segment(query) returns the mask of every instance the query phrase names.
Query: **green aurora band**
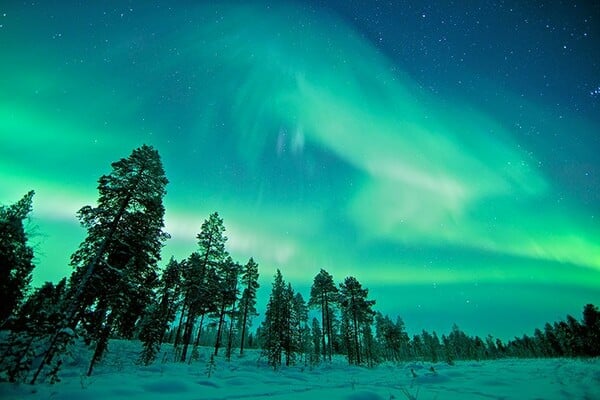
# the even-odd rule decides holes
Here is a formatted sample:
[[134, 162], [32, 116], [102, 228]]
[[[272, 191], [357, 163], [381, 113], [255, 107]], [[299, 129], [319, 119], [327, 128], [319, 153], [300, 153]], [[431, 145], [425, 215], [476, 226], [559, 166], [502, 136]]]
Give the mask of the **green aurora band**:
[[[158, 147], [171, 183], [165, 200], [167, 230], [172, 236], [162, 255], [183, 258], [195, 249], [195, 236], [205, 216], [216, 209], [225, 218], [231, 254], [241, 260], [253, 255], [260, 264], [265, 290], [276, 267], [293, 283], [307, 286], [321, 267], [328, 269], [337, 280], [354, 273], [367, 287], [445, 285], [553, 285], [580, 288], [597, 299], [571, 299], [578, 306], [600, 298], [600, 226], [576, 200], [557, 185], [539, 160], [515, 140], [511, 126], [482, 108], [458, 97], [441, 97], [428, 92], [340, 18], [326, 12], [312, 14], [290, 5], [276, 7], [226, 5], [198, 7], [186, 13], [198, 22], [182, 24], [176, 29], [151, 13], [127, 14], [128, 20], [105, 25], [105, 35], [91, 33], [84, 25], [97, 16], [90, 10], [74, 22], [58, 15], [51, 23], [45, 14], [9, 8], [8, 15], [39, 24], [6, 23], [11, 33], [0, 44], [4, 60], [1, 70], [0, 102], [0, 202], [12, 203], [30, 188], [36, 190], [33, 219], [38, 265], [34, 281], [55, 280], [69, 273], [68, 258], [84, 235], [75, 218], [77, 209], [96, 200], [95, 181], [116, 160], [144, 142]], [[599, 131], [594, 123], [566, 117], [560, 126], [573, 132]], [[546, 122], [543, 108], [528, 104], [529, 119]], [[149, 39], [137, 31], [140, 26], [157, 32]], [[506, 105], [518, 97], [506, 92]], [[382, 306], [395, 300], [377, 299]]]

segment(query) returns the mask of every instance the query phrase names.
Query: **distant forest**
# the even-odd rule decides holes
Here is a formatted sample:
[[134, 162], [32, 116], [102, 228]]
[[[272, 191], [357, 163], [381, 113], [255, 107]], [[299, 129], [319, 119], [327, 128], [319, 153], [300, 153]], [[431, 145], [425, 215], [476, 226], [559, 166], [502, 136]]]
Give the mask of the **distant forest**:
[[[592, 304], [585, 305], [581, 322], [569, 315], [565, 321], [548, 323], [532, 335], [504, 342], [491, 336], [484, 338], [468, 336], [455, 325], [447, 336], [426, 331], [409, 338], [401, 317], [393, 319], [374, 310], [375, 302], [356, 277], [349, 276], [337, 285], [332, 275], [323, 269], [316, 275], [307, 300], [286, 281], [279, 269], [275, 275], [262, 324], [252, 330], [252, 320], [257, 316], [256, 305], [259, 272], [257, 263], [252, 257], [244, 264], [233, 260], [226, 250], [225, 226], [217, 212], [211, 214], [200, 227], [197, 250], [184, 260], [170, 259], [163, 269], [159, 268], [161, 248], [169, 236], [164, 230], [163, 196], [168, 182], [158, 152], [150, 146], [145, 145], [112, 164], [111, 172], [98, 178], [98, 205], [81, 207], [76, 216], [88, 234], [71, 257], [72, 274], [55, 284], [48, 282], [37, 288], [31, 288], [34, 253], [29, 245], [24, 223], [32, 209], [33, 190], [14, 204], [0, 208], [0, 381], [21, 382], [57, 382], [62, 365], [74, 343], [82, 343], [93, 349], [87, 372], [90, 376], [107, 351], [110, 339], [140, 340], [143, 345], [138, 361], [145, 366], [155, 362], [192, 362], [199, 359], [199, 346], [211, 346], [214, 357], [221, 351], [226, 359], [243, 355], [246, 348], [260, 348], [261, 358], [274, 368], [296, 364], [312, 365], [331, 361], [334, 354], [344, 355], [350, 364], [372, 367], [379, 363], [418, 360], [453, 364], [455, 360], [480, 360], [510, 357], [592, 357], [600, 355], [600, 311]], [[156, 360], [166, 342], [173, 350]], [[309, 319], [309, 309], [314, 309], [320, 318]]]

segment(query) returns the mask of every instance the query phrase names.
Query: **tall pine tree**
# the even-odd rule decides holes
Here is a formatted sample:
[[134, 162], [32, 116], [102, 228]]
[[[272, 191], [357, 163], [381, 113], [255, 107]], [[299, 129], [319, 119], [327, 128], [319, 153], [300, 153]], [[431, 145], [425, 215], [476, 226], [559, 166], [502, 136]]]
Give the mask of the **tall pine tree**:
[[61, 333], [68, 329], [73, 329], [82, 321], [88, 339], [97, 343], [87, 373], [91, 374], [95, 363], [100, 360], [107, 346], [109, 337], [114, 327], [129, 317], [127, 313], [135, 302], [148, 302], [152, 293], [149, 283], [157, 283], [157, 263], [160, 259], [160, 250], [168, 235], [163, 230], [164, 208], [162, 202], [168, 182], [158, 152], [151, 146], [144, 145], [132, 151], [130, 156], [113, 163], [111, 174], [100, 176], [98, 188], [99, 196], [97, 207], [85, 206], [77, 213], [81, 223], [87, 230], [87, 236], [78, 249], [71, 257], [71, 264], [76, 268], [69, 281], [68, 299], [62, 324], [50, 341], [50, 345], [32, 379], [34, 384], [43, 369], [52, 359], [59, 348]]
[[[182, 341], [183, 345], [180, 358], [181, 363], [186, 360], [187, 353], [196, 319], [200, 315], [202, 324], [205, 315], [219, 310], [218, 295], [220, 280], [219, 271], [228, 255], [225, 249], [226, 236], [223, 221], [215, 211], [202, 225], [200, 233], [197, 235], [199, 251], [191, 255], [188, 261], [188, 266], [184, 270], [184, 287], [185, 295], [184, 304], [186, 319]], [[196, 339], [195, 346], [199, 345], [201, 326]]]
[[265, 313], [265, 317], [260, 330], [263, 354], [267, 357], [268, 364], [274, 368], [281, 366], [282, 360], [282, 355], [285, 346], [287, 327], [287, 320], [289, 317], [289, 304], [286, 304], [286, 285], [280, 270], [277, 270], [272, 287], [272, 289]]
[[247, 263], [243, 268], [241, 280], [244, 287], [240, 303], [241, 322], [240, 355], [243, 355], [244, 347], [246, 339], [246, 333], [251, 320], [252, 316], [256, 315], [256, 292], [259, 287], [258, 280], [259, 275], [258, 270], [258, 264], [256, 264], [253, 258], [250, 258]]
[[321, 309], [322, 337], [322, 344], [321, 349], [323, 353], [323, 358], [328, 357], [330, 362], [332, 358], [333, 348], [333, 332], [334, 306], [337, 301], [338, 291], [333, 280], [333, 276], [322, 268], [319, 273], [315, 276], [310, 295], [309, 302], [310, 307]]

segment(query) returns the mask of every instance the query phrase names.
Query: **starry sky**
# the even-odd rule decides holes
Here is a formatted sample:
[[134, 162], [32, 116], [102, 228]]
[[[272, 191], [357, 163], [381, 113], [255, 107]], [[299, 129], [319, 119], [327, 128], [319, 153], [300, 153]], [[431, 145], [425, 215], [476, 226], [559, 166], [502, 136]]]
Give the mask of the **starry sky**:
[[425, 329], [446, 333], [454, 322], [469, 333], [510, 338], [571, 314], [579, 318], [584, 304], [600, 302], [600, 2], [538, 1], [427, 2], [315, 1], [294, 2], [107, 1], [3, 2], [0, 8], [0, 204], [11, 204], [32, 188], [36, 193], [29, 229], [36, 254], [35, 285], [70, 274], [69, 258], [85, 235], [74, 215], [81, 206], [96, 202], [97, 177], [110, 171], [110, 164], [146, 142], [159, 150], [170, 183], [165, 201], [167, 230], [172, 236], [163, 250], [163, 258], [184, 258], [196, 249], [195, 237], [204, 218], [217, 210], [226, 222], [229, 252], [241, 262], [253, 255], [260, 265], [262, 284], [259, 302], [266, 302], [273, 273], [280, 267], [286, 279], [306, 295], [319, 268], [326, 268], [338, 282], [353, 274], [369, 289], [379, 311], [403, 317], [411, 333]]

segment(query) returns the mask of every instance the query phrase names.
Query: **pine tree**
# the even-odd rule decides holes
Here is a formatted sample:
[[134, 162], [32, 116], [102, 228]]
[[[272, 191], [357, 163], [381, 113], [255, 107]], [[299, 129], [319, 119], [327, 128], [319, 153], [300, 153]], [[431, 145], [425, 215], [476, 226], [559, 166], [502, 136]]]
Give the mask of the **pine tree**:
[[399, 315], [396, 320], [395, 326], [394, 330], [396, 330], [394, 334], [395, 338], [394, 340], [398, 340], [399, 342], [400, 356], [401, 361], [407, 359], [409, 354], [409, 343], [410, 339], [406, 331], [405, 324], [402, 318]]
[[400, 317], [395, 324], [387, 315], [385, 316], [378, 312], [375, 317], [376, 339], [381, 349], [381, 354], [385, 360], [397, 362], [406, 357], [407, 353], [408, 336], [404, 330], [404, 323]]
[[442, 341], [443, 353], [445, 362], [449, 365], [454, 365], [454, 360], [456, 359], [456, 355], [453, 349], [450, 344], [450, 342], [447, 336], [446, 335], [442, 335]]
[[420, 336], [418, 335], [413, 335], [411, 342], [410, 341], [410, 346], [413, 359], [423, 359], [424, 353], [423, 343]]
[[332, 346], [333, 338], [333, 331], [332, 324], [334, 317], [334, 313], [333, 306], [336, 304], [338, 292], [332, 276], [322, 268], [319, 273], [315, 276], [310, 295], [309, 306], [321, 309], [322, 335], [322, 344], [321, 348], [323, 353], [323, 359], [327, 356], [331, 362], [333, 350]]
[[282, 349], [285, 356], [285, 365], [287, 366], [292, 365], [295, 361], [296, 344], [295, 339], [296, 339], [293, 312], [294, 310], [293, 305], [294, 291], [290, 283], [288, 283], [283, 291], [282, 306], [281, 308], [282, 312], [282, 333], [281, 337]]
[[[478, 361], [485, 359], [486, 347], [484, 341], [479, 336], [475, 336], [474, 340], [473, 341], [473, 349], [474, 359]], [[439, 349], [439, 342], [436, 334], [434, 331], [434, 337]]]
[[360, 334], [363, 327], [372, 323], [374, 313], [371, 307], [375, 304], [375, 300], [367, 300], [368, 293], [368, 289], [364, 289], [355, 277], [347, 277], [340, 286], [340, 306], [345, 323], [346, 333], [348, 336], [350, 346], [348, 349], [349, 355], [348, 359], [350, 363], [361, 364], [362, 362], [361, 338]]
[[294, 293], [292, 299], [291, 306], [292, 304], [290, 322], [292, 335], [290, 352], [295, 352], [299, 354], [302, 360], [303, 357], [306, 363], [306, 354], [309, 353], [310, 345], [310, 330], [308, 326], [308, 308], [301, 293]]
[[362, 324], [361, 327], [361, 331], [363, 347], [363, 351], [364, 355], [363, 362], [369, 367], [373, 367], [379, 362], [380, 358], [372, 330], [372, 317], [371, 320]]
[[258, 266], [251, 257], [243, 269], [241, 280], [244, 287], [240, 302], [241, 324], [240, 355], [243, 355], [245, 341], [246, 339], [246, 332], [250, 323], [252, 316], [257, 315], [255, 306], [256, 304], [256, 292], [259, 287], [258, 280], [259, 275], [258, 270]]
[[562, 350], [563, 355], [569, 357], [573, 357], [572, 337], [572, 333], [570, 329], [568, 324], [564, 321], [558, 321], [560, 322], [555, 322], [554, 326], [554, 330], [559, 343]]
[[[224, 325], [226, 315], [229, 314], [230, 318], [234, 318], [235, 310], [235, 305], [237, 300], [238, 290], [238, 280], [241, 270], [241, 266], [237, 263], [233, 261], [231, 257], [229, 257], [219, 266], [220, 283], [220, 289], [217, 293], [218, 297], [217, 301], [219, 305], [216, 316], [218, 320], [217, 329], [217, 334], [214, 349], [214, 355], [216, 356], [221, 345]], [[230, 326], [232, 326], [233, 321], [229, 321], [231, 322]], [[231, 310], [227, 311], [229, 307]]]
[[177, 262], [174, 258], [171, 258], [162, 276], [157, 300], [149, 306], [141, 327], [140, 338], [144, 347], [142, 354], [140, 356], [140, 362], [145, 365], [152, 363], [159, 351], [166, 331], [175, 318], [176, 304], [180, 295], [181, 277], [181, 264]]
[[544, 326], [543, 336], [544, 334], [544, 341], [547, 347], [547, 350], [549, 357], [555, 357], [561, 354], [561, 349], [555, 334], [554, 333], [552, 325], [550, 323], [546, 323]]
[[431, 334], [423, 329], [421, 336], [422, 341], [424, 349], [424, 354], [431, 362], [436, 363], [438, 362], [438, 358], [441, 351], [441, 347], [438, 336], [434, 331], [433, 334]]
[[231, 305], [231, 309], [228, 314], [229, 320], [229, 325], [227, 337], [226, 352], [225, 356], [227, 361], [231, 361], [231, 358], [234, 345], [238, 332], [236, 329], [236, 321], [239, 326], [239, 310], [236, 309], [236, 305], [235, 303]]
[[567, 317], [567, 326], [568, 324], [571, 339], [570, 342], [570, 346], [572, 350], [572, 355], [576, 357], [584, 355], [585, 341], [584, 337], [585, 335], [585, 328], [581, 325], [578, 320], [569, 314]]
[[339, 331], [342, 342], [341, 350], [342, 349], [341, 353], [346, 355], [349, 364], [357, 364], [357, 358], [356, 347], [354, 341], [353, 331], [351, 322], [349, 314], [342, 311], [341, 316], [340, 327]]
[[332, 350], [332, 354], [343, 354], [343, 343], [342, 338], [339, 332], [341, 332], [342, 318], [334, 313], [330, 314], [331, 318], [332, 345], [331, 346]]
[[65, 328], [74, 329], [81, 321], [88, 340], [96, 341], [96, 346], [88, 371], [88, 375], [92, 373], [95, 363], [100, 360], [107, 347], [109, 337], [114, 327], [124, 321], [133, 302], [141, 301], [148, 303], [152, 292], [149, 283], [156, 280], [161, 247], [168, 236], [163, 230], [164, 208], [162, 202], [167, 182], [158, 152], [150, 146], [144, 145], [132, 151], [130, 156], [113, 163], [111, 174], [100, 176], [98, 188], [99, 196], [97, 207], [85, 206], [77, 213], [81, 223], [87, 230], [87, 236], [78, 249], [71, 257], [71, 264], [76, 268], [69, 281], [68, 299], [63, 322], [50, 341], [50, 345], [32, 379], [34, 384], [42, 370], [53, 358], [60, 345], [58, 338]]
[[550, 347], [543, 332], [537, 327], [534, 332], [534, 340], [536, 356], [545, 357], [549, 357], [551, 353]]
[[492, 335], [488, 335], [485, 340], [485, 348], [486, 346], [485, 354], [485, 358], [488, 359], [497, 359], [499, 356], [499, 351], [495, 341]]
[[[185, 294], [181, 313], [180, 324], [175, 342], [175, 348], [178, 349], [181, 342], [183, 345], [179, 356], [181, 363], [186, 360], [188, 348], [192, 340], [192, 334], [197, 318], [200, 317], [200, 324], [196, 338], [193, 344], [192, 354], [192, 358], [195, 357], [195, 352], [200, 341], [204, 321], [206, 314], [217, 311], [217, 295], [219, 280], [215, 267], [209, 263], [205, 263], [203, 257], [197, 252], [190, 255], [184, 264], [183, 271], [183, 290]], [[178, 332], [183, 328], [182, 337]], [[182, 326], [181, 322], [185, 315], [185, 320]]]
[[[206, 314], [216, 312], [219, 308], [219, 293], [221, 281], [218, 270], [223, 264], [228, 255], [225, 249], [226, 236], [223, 221], [215, 211], [202, 225], [200, 233], [197, 235], [199, 251], [191, 255], [184, 270], [184, 291], [185, 295], [184, 304], [186, 315], [186, 321], [184, 325], [183, 344], [180, 360], [182, 363], [186, 360], [188, 348], [196, 319], [200, 315], [202, 324]], [[198, 346], [200, 340], [201, 326], [193, 347]]]
[[25, 296], [30, 284], [32, 271], [34, 267], [33, 260], [33, 249], [27, 245], [27, 236], [23, 223], [32, 209], [32, 199], [35, 191], [30, 191], [18, 202], [10, 206], [0, 206], [0, 329], [5, 326], [9, 318], [15, 311]]
[[451, 332], [448, 336], [448, 342], [451, 359], [454, 360], [460, 359], [461, 360], [470, 359], [470, 341], [466, 334], [460, 330], [460, 328], [455, 324], [453, 324]]

